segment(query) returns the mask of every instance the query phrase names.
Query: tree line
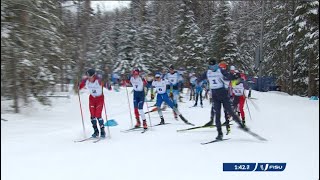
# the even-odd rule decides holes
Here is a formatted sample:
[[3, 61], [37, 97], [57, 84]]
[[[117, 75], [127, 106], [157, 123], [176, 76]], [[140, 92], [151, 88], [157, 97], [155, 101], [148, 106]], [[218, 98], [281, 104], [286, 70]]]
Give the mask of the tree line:
[[[319, 94], [319, 1], [311, 1], [294, 0], [286, 1], [229, 1], [202, 1], [190, 0], [158, 1], [132, 0], [128, 8], [117, 9], [112, 12], [105, 12], [102, 7], [92, 8], [90, 0], [59, 1], [55, 0], [1, 0], [1, 99], [13, 99], [15, 112], [19, 112], [19, 107], [29, 102], [31, 96], [43, 103], [49, 103], [48, 99], [41, 95], [52, 91], [54, 85], [77, 82], [88, 68], [94, 68], [101, 71], [124, 73], [129, 73], [134, 66], [148, 73], [160, 71], [171, 64], [190, 72], [203, 72], [207, 67], [207, 58], [213, 57], [219, 60], [223, 60], [252, 76], [257, 76], [260, 69], [262, 76], [271, 76], [276, 78], [283, 91], [293, 95], [310, 96]], [[257, 50], [262, 45], [262, 53], [261, 66], [257, 66], [256, 59]], [[61, 86], [61, 91], [65, 90], [65, 86]]]

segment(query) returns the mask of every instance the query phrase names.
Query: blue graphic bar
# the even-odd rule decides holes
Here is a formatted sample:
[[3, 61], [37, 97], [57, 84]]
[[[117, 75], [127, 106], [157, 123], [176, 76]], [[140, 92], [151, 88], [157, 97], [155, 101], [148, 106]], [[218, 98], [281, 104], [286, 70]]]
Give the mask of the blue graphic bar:
[[286, 163], [223, 163], [223, 171], [261, 171], [259, 172], [266, 171], [284, 171], [284, 170], [286, 167]]
[[258, 163], [257, 169], [254, 171], [283, 171], [286, 167], [286, 163]]
[[223, 171], [253, 171], [255, 169], [256, 163], [223, 163]]

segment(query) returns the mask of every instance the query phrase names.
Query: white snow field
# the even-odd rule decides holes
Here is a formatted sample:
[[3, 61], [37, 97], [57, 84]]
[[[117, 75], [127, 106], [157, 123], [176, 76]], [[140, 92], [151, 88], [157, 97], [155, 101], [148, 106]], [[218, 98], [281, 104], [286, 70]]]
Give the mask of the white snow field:
[[[105, 98], [108, 118], [116, 120], [119, 125], [115, 127], [110, 127], [111, 138], [97, 143], [90, 141], [77, 143], [73, 141], [82, 139], [83, 135], [79, 103], [77, 94], [73, 94], [69, 98], [52, 98], [52, 107], [41, 106], [36, 103], [32, 106], [23, 109], [21, 114], [2, 113], [1, 117], [9, 121], [1, 121], [1, 179], [6, 180], [272, 180], [319, 180], [319, 101], [312, 101], [307, 98], [289, 95], [277, 92], [259, 92], [253, 91], [252, 96], [258, 99], [253, 100], [259, 109], [254, 107], [250, 100], [248, 103], [252, 117], [251, 121], [246, 107], [247, 126], [253, 131], [268, 139], [268, 142], [261, 142], [250, 135], [240, 130], [234, 122], [232, 127], [231, 134], [227, 136], [231, 140], [205, 145], [199, 144], [212, 140], [218, 135], [215, 128], [202, 129], [185, 132], [176, 132], [176, 130], [190, 127], [182, 122], [174, 120], [171, 110], [164, 111], [164, 119], [172, 124], [154, 127], [145, 133], [136, 132], [124, 133], [120, 131], [130, 128], [131, 124], [126, 89], [122, 87], [120, 92], [109, 91], [105, 90]], [[236, 163], [265, 163], [280, 162], [287, 163], [286, 169], [281, 172], [224, 172], [222, 167], [225, 162]], [[194, 103], [183, 93], [185, 103], [180, 103], [179, 108], [183, 115], [191, 122], [197, 125], [202, 125], [208, 121], [210, 116], [210, 105], [208, 100], [204, 100], [204, 108], [199, 107], [189, 108]], [[85, 90], [81, 95], [82, 104], [85, 122], [86, 137], [91, 136], [92, 132], [88, 107], [88, 94]], [[152, 125], [160, 122], [159, 115], [155, 112], [150, 114]], [[131, 89], [128, 87], [131, 107], [133, 107]], [[0, 106], [7, 106], [6, 102], [2, 102]], [[147, 103], [151, 106], [155, 102]]]

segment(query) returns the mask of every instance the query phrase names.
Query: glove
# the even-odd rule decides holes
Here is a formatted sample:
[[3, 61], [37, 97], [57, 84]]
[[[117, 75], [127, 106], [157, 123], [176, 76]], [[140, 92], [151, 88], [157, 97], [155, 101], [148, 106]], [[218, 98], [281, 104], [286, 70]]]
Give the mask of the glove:
[[172, 98], [173, 98], [173, 94], [174, 93], [170, 92], [169, 97]]
[[151, 99], [154, 99], [154, 94], [152, 93], [151, 95]]

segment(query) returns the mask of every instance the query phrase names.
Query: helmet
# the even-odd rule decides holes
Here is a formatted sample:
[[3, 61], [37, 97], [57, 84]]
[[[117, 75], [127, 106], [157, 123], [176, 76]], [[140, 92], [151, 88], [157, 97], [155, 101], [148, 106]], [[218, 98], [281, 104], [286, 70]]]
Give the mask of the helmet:
[[221, 61], [219, 64], [219, 67], [223, 69], [226, 69], [227, 67], [227, 63], [225, 61]]
[[215, 58], [210, 58], [208, 59], [209, 65], [215, 65], [216, 63], [216, 62]]
[[87, 69], [86, 75], [89, 77], [93, 77], [96, 73], [97, 72], [93, 69], [89, 69], [88, 71]]
[[235, 66], [231, 65], [233, 66], [230, 66], [230, 71], [235, 71], [236, 70]]
[[236, 79], [242, 78], [241, 77], [240, 73], [236, 73], [235, 76]]
[[161, 77], [161, 73], [157, 72], [155, 75], [155, 78], [160, 77]]
[[136, 70], [133, 70], [132, 74], [135, 75], [139, 75], [140, 72], [139, 69], [134, 69]]
[[174, 69], [174, 65], [173, 67], [172, 63], [169, 67], [169, 69]]

